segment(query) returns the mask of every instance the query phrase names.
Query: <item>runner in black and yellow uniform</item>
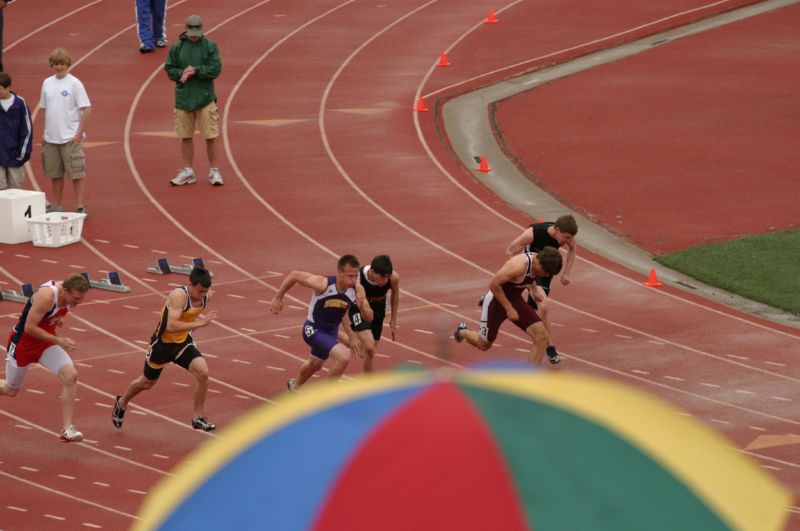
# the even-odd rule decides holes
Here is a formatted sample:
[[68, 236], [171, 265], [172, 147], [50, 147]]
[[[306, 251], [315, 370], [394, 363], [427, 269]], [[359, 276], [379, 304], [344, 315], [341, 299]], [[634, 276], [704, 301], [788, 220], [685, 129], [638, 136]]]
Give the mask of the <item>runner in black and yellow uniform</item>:
[[124, 414], [130, 400], [141, 392], [151, 388], [155, 385], [165, 365], [174, 363], [188, 370], [196, 379], [196, 387], [194, 393], [194, 410], [191, 424], [194, 428], [209, 431], [215, 429], [215, 425], [207, 421], [203, 414], [204, 404], [207, 391], [208, 373], [207, 363], [196, 346], [192, 333], [196, 329], [206, 326], [218, 316], [215, 311], [204, 313], [208, 300], [208, 294], [211, 284], [211, 274], [203, 267], [195, 267], [190, 274], [190, 287], [182, 286], [171, 291], [164, 306], [156, 329], [152, 337], [145, 361], [143, 375], [138, 377], [129, 385], [124, 394], [116, 397], [112, 420], [117, 429], [122, 427]]

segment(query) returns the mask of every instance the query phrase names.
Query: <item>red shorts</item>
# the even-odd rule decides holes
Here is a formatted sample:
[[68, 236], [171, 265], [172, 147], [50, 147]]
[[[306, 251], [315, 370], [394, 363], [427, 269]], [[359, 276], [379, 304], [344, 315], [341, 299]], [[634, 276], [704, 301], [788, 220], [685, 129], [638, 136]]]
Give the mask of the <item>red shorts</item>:
[[37, 339], [25, 334], [24, 333], [16, 344], [12, 344], [11, 339], [13, 336], [13, 330], [7, 344], [7, 349], [10, 357], [14, 359], [17, 367], [24, 367], [32, 363], [38, 362], [42, 355], [45, 349], [55, 344], [54, 343]]

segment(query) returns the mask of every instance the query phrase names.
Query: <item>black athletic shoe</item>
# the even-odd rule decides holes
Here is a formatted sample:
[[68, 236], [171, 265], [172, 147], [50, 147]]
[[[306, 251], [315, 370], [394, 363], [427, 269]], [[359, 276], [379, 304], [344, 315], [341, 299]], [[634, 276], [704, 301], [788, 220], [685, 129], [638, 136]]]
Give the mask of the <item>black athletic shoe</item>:
[[206, 418], [201, 416], [197, 416], [192, 421], [192, 427], [195, 429], [199, 429], [207, 432], [215, 429], [216, 428], [215, 424], [208, 422]]
[[561, 359], [555, 347], [556, 346], [551, 345], [546, 348], [546, 353], [549, 360], [551, 364], [558, 364], [561, 360]]
[[126, 409], [121, 407], [120, 403], [121, 395], [117, 395], [115, 400], [114, 408], [112, 414], [112, 422], [116, 428], [121, 428], [123, 424], [123, 420], [126, 410]]
[[466, 323], [464, 322], [460, 322], [457, 327], [454, 333], [454, 337], [456, 341], [460, 343], [464, 340], [461, 336], [460, 332], [467, 329], [468, 328]]

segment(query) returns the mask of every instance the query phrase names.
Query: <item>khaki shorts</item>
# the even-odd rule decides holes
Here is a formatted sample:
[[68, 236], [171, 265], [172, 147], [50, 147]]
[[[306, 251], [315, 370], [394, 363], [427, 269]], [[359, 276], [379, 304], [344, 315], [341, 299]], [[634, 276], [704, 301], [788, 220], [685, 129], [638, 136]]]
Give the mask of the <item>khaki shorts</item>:
[[51, 144], [43, 140], [42, 143], [42, 163], [45, 177], [52, 179], [60, 179], [67, 175], [72, 179], [75, 180], [85, 177], [85, 159], [82, 142], [70, 142], [63, 144]]
[[25, 176], [24, 167], [4, 167], [0, 166], [0, 190], [15, 188], [17, 189], [22, 188]]
[[175, 117], [175, 127], [177, 137], [183, 139], [192, 138], [196, 127], [204, 139], [209, 140], [219, 137], [219, 115], [216, 103], [211, 101], [206, 107], [193, 111], [187, 111], [179, 109], [174, 109]]

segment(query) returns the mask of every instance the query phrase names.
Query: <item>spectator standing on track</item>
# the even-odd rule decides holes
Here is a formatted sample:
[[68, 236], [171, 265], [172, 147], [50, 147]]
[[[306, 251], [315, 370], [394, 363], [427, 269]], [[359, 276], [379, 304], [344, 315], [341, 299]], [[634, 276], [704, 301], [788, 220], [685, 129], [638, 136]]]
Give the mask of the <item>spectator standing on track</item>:
[[31, 158], [32, 142], [32, 125], [29, 111], [26, 101], [21, 97], [10, 90], [11, 78], [6, 72], [0, 72], [0, 190], [8, 188], [21, 188], [24, 180], [24, 164]]
[[14, 0], [0, 0], [0, 72], [4, 72], [3, 57], [3, 37], [4, 15], [4, 11], [7, 5], [9, 4]]
[[[329, 378], [340, 378], [347, 366], [351, 356], [351, 349], [338, 339], [340, 323], [352, 304], [357, 304], [362, 316], [369, 321], [373, 318], [372, 310], [367, 302], [364, 289], [359, 282], [359, 262], [354, 255], [344, 255], [337, 261], [337, 271], [335, 275], [323, 276], [301, 271], [291, 271], [283, 281], [272, 301], [271, 308], [272, 313], [279, 314], [283, 307], [283, 297], [290, 288], [296, 284], [309, 288], [313, 291], [306, 320], [303, 326], [303, 339], [311, 348], [310, 356], [300, 367], [297, 376], [288, 380], [287, 385], [290, 390], [297, 390], [315, 373], [320, 370], [327, 359], [332, 358], [333, 362], [330, 368]], [[350, 327], [344, 327], [354, 351], [358, 354], [359, 342]]]
[[496, 339], [501, 324], [507, 319], [529, 335], [533, 341], [529, 356], [529, 363], [538, 365], [543, 359], [547, 342], [547, 331], [539, 315], [521, 296], [526, 289], [537, 298], [542, 296], [538, 290], [534, 290], [536, 279], [540, 277], [550, 277], [557, 274], [561, 271], [563, 260], [559, 251], [552, 247], [546, 247], [537, 254], [527, 253], [518, 254], [509, 259], [493, 277], [489, 284], [489, 291], [483, 299], [479, 332], [468, 330], [466, 322], [460, 322], [455, 331], [454, 336], [457, 343], [465, 340], [473, 346], [484, 351], [489, 350]]
[[[569, 278], [576, 254], [577, 246], [575, 238], [578, 231], [577, 222], [571, 214], [561, 216], [554, 222], [541, 222], [532, 224], [510, 243], [506, 250], [506, 256], [511, 257], [521, 252], [536, 253], [549, 246], [562, 250], [566, 248], [566, 260], [560, 279], [562, 285], [567, 286], [571, 282]], [[540, 315], [546, 327], [549, 342], [546, 351], [549, 361], [554, 364], [559, 363], [561, 359], [552, 340], [552, 334], [549, 300], [552, 277], [537, 277], [534, 290], [539, 292], [539, 298], [533, 296], [533, 291], [529, 292], [528, 302]]]
[[181, 142], [181, 150], [183, 166], [175, 178], [170, 181], [172, 185], [180, 186], [197, 182], [193, 167], [194, 149], [193, 136], [196, 127], [206, 141], [207, 155], [210, 167], [209, 178], [211, 185], [218, 186], [224, 185], [218, 166], [219, 115], [216, 103], [217, 99], [214, 88], [214, 81], [221, 73], [221, 63], [217, 44], [203, 35], [203, 21], [199, 15], [191, 15], [185, 20], [186, 31], [181, 34], [178, 41], [170, 49], [165, 68], [168, 77], [176, 83], [175, 102], [175, 121], [176, 133]]
[[135, 0], [138, 37], [139, 37], [139, 53], [150, 53], [154, 51], [154, 47], [163, 48], [167, 45], [166, 26], [166, 20], [167, 0]]
[[85, 202], [85, 159], [83, 147], [84, 132], [91, 113], [91, 103], [82, 82], [69, 72], [72, 61], [67, 51], [62, 48], [57, 48], [49, 55], [49, 63], [56, 73], [44, 80], [41, 93], [40, 106], [44, 113], [44, 139], [42, 143], [42, 163], [45, 176], [52, 180], [53, 201], [47, 208], [47, 212], [60, 212], [64, 210], [62, 204], [65, 175], [69, 175], [75, 190], [77, 207], [75, 212], [86, 213]]
[[8, 340], [5, 372], [6, 380], [0, 380], [0, 395], [15, 397], [22, 386], [30, 364], [37, 362], [57, 376], [63, 384], [63, 391], [61, 397], [63, 426], [60, 437], [63, 442], [78, 442], [83, 440], [83, 434], [73, 427], [72, 422], [77, 391], [77, 372], [68, 353], [76, 348], [76, 342], [68, 337], [57, 337], [55, 328], [63, 326], [63, 319], [69, 311], [83, 301], [89, 289], [89, 282], [81, 274], [71, 274], [62, 282], [50, 281], [40, 286], [26, 303], [17, 324], [13, 328]]
[[189, 371], [196, 380], [193, 398], [193, 416], [191, 422], [193, 428], [208, 431], [214, 430], [216, 426], [208, 421], [204, 415], [204, 406], [207, 390], [209, 369], [206, 361], [196, 346], [192, 331], [208, 325], [218, 316], [216, 311], [204, 313], [209, 299], [209, 291], [212, 281], [211, 273], [203, 267], [194, 267], [190, 273], [190, 287], [182, 286], [171, 291], [162, 310], [160, 319], [150, 341], [150, 346], [146, 355], [143, 374], [131, 382], [123, 394], [116, 397], [112, 414], [112, 421], [115, 427], [121, 428], [129, 401], [140, 393], [153, 387], [157, 382], [165, 365], [173, 363]]
[[360, 269], [359, 276], [359, 282], [364, 288], [367, 300], [373, 312], [373, 319], [369, 321], [363, 319], [356, 305], [351, 306], [350, 313], [351, 326], [358, 335], [362, 343], [363, 369], [366, 373], [373, 372], [374, 356], [382, 334], [382, 328], [386, 313], [387, 294], [391, 290], [391, 311], [390, 326], [392, 341], [396, 340], [397, 317], [399, 302], [399, 273], [394, 269], [389, 255], [379, 255], [374, 257], [371, 263]]

